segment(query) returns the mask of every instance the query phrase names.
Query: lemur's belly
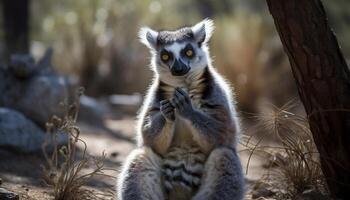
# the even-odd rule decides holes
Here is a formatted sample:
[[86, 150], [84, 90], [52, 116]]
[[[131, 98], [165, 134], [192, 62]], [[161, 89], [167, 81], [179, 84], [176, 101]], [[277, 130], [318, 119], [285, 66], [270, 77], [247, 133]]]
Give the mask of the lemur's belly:
[[168, 151], [164, 156], [163, 165], [164, 174], [163, 179], [165, 188], [168, 194], [168, 199], [191, 199], [190, 197], [194, 194], [200, 185], [202, 174], [204, 169], [204, 165], [207, 157], [200, 149], [196, 142], [192, 138], [192, 131], [185, 122], [181, 119], [177, 117], [174, 133], [174, 137], [171, 146]]

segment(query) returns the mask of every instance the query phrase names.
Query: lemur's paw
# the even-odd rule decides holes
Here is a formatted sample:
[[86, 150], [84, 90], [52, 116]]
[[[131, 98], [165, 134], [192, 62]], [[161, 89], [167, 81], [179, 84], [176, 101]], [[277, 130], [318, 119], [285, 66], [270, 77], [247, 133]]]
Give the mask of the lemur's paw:
[[174, 96], [171, 102], [179, 114], [184, 117], [188, 117], [188, 116], [193, 110], [192, 103], [190, 98], [187, 92], [180, 88], [176, 88], [174, 92]]
[[167, 121], [174, 121], [175, 119], [174, 108], [170, 101], [168, 100], [164, 100], [160, 101], [160, 109], [161, 113]]

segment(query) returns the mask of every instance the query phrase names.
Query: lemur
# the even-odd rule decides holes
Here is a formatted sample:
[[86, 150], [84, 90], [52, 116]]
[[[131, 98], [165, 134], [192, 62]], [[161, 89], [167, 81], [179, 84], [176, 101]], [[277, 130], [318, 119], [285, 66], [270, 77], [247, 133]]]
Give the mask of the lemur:
[[238, 119], [230, 87], [212, 66], [208, 48], [208, 43], [213, 31], [213, 21], [206, 19], [191, 27], [184, 27], [174, 31], [156, 31], [146, 27], [141, 29], [139, 35], [140, 39], [150, 50], [152, 55], [151, 66], [154, 72], [154, 79], [147, 93], [145, 100], [138, 117], [137, 136], [138, 148], [132, 151], [128, 156], [122, 168], [117, 185], [117, 194], [119, 200], [188, 200], [242, 200], [244, 195], [244, 178], [239, 158], [237, 154], [236, 146], [240, 130]]

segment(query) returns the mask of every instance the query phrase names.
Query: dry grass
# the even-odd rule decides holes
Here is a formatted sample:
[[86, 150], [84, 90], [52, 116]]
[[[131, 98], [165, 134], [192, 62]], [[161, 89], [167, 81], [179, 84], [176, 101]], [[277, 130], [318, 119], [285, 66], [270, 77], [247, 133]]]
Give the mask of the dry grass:
[[[275, 180], [274, 182], [279, 184], [273, 186], [281, 189], [288, 198], [292, 198], [306, 190], [311, 189], [326, 193], [326, 186], [319, 161], [319, 156], [310, 131], [307, 120], [305, 117], [289, 112], [294, 105], [291, 102], [279, 108], [272, 106], [270, 110], [263, 113], [263, 114], [255, 116], [258, 121], [258, 126], [257, 128], [271, 134], [276, 138], [278, 145], [272, 146], [269, 145], [265, 146], [261, 143], [266, 135], [258, 139], [252, 137], [244, 137], [242, 143], [251, 153], [250, 155], [256, 154], [267, 156], [271, 158], [268, 164], [268, 173], [264, 177], [264, 181]], [[247, 170], [250, 162], [248, 160]]]
[[[77, 119], [79, 107], [79, 103], [75, 103], [71, 105], [65, 103], [61, 105], [65, 108], [65, 116], [61, 118], [54, 116], [47, 124], [47, 130], [48, 134], [52, 134], [54, 137], [53, 141], [54, 147], [53, 152], [49, 153], [47, 150], [47, 142], [43, 146], [43, 151], [47, 162], [47, 166], [43, 166], [44, 180], [47, 184], [53, 188], [54, 200], [67, 200], [108, 199], [112, 199], [113, 194], [112, 190], [105, 193], [103, 193], [88, 189], [84, 186], [96, 176], [108, 176], [103, 172], [110, 169], [105, 168], [103, 163], [105, 156], [104, 152], [100, 158], [92, 157], [87, 154], [87, 146], [85, 142], [79, 138], [80, 130], [75, 124]], [[59, 146], [57, 142], [57, 136], [60, 134], [67, 134], [69, 141], [67, 145]], [[84, 147], [81, 154], [79, 154], [77, 146], [78, 143], [82, 143]], [[92, 167], [92, 171], [83, 173], [83, 169], [90, 168]], [[82, 93], [82, 90], [79, 91], [79, 97]]]

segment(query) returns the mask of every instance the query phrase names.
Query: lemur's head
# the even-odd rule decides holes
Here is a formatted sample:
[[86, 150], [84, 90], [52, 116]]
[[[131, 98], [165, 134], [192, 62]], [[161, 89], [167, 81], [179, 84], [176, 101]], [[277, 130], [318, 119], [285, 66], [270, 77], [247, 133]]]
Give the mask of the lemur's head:
[[183, 76], [190, 73], [204, 69], [208, 64], [208, 57], [207, 44], [212, 34], [213, 28], [213, 24], [212, 20], [206, 19], [191, 27], [184, 27], [174, 31], [156, 31], [146, 27], [141, 29], [139, 35], [141, 42], [143, 43], [151, 50], [153, 57], [152, 61], [157, 72], [162, 75]]

